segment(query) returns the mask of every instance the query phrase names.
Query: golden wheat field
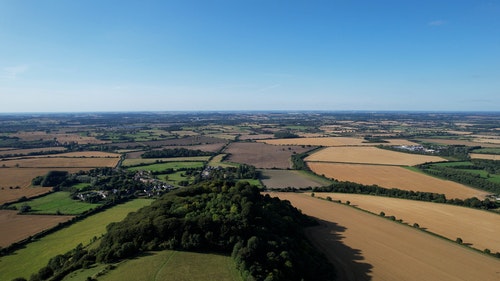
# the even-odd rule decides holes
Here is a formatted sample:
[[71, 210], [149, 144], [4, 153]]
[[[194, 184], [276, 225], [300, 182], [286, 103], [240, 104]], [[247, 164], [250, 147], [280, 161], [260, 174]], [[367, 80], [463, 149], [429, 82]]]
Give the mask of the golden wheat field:
[[500, 160], [500, 155], [490, 154], [483, 154], [475, 153], [477, 154], [471, 153], [470, 156], [473, 159], [478, 159], [495, 160]]
[[[329, 146], [333, 147], [342, 146], [375, 146], [381, 143], [370, 143], [366, 142], [363, 138], [345, 137], [313, 137], [311, 138], [301, 138], [279, 139], [262, 140], [258, 140], [258, 142], [263, 142], [268, 144], [279, 145], [300, 145], [323, 146]], [[418, 145], [415, 143], [407, 140], [401, 139], [389, 139], [387, 143], [382, 143], [385, 145]]]
[[340, 200], [343, 202], [350, 201], [350, 204], [371, 212], [377, 214], [384, 212], [386, 216], [393, 216], [411, 225], [415, 223], [429, 231], [438, 234], [454, 241], [458, 236], [466, 243], [470, 243], [472, 247], [476, 248], [480, 250], [489, 249], [492, 253], [500, 252], [500, 214], [475, 209], [443, 204], [384, 197], [380, 197], [367, 195], [335, 193], [316, 193], [316, 197], [326, 198], [328, 195], [334, 200]]
[[436, 237], [424, 232], [348, 206], [314, 198], [306, 194], [294, 193], [269, 193], [289, 202], [305, 214], [320, 219], [320, 226], [309, 228], [307, 234], [312, 240], [315, 246], [321, 249], [338, 270], [339, 280], [406, 281], [478, 280], [485, 281], [498, 281], [500, 277], [500, 260], [477, 252], [455, 243]]
[[446, 161], [446, 159], [440, 157], [405, 153], [387, 150], [374, 147], [328, 147], [317, 152], [305, 158], [305, 161], [332, 162], [351, 163], [377, 164], [388, 165], [400, 165], [411, 166], [427, 162], [435, 162]]
[[448, 199], [456, 198], [463, 199], [474, 197], [485, 199], [489, 193], [476, 189], [451, 181], [439, 179], [425, 174], [412, 171], [402, 167], [377, 165], [344, 164], [338, 163], [329, 163], [307, 162], [312, 171], [318, 174], [341, 181], [348, 181], [355, 182], [367, 185], [376, 185], [387, 188], [396, 188], [404, 190], [409, 190], [445, 194]]
[[9, 160], [1, 161], [0, 163], [2, 167], [13, 168], [13, 167], [28, 168], [70, 168], [75, 167], [79, 168], [108, 167], [115, 167], [120, 159], [115, 157], [113, 158], [103, 158], [101, 157], [97, 158], [87, 157], [83, 158], [71, 157], [30, 157], [28, 158], [21, 158]]

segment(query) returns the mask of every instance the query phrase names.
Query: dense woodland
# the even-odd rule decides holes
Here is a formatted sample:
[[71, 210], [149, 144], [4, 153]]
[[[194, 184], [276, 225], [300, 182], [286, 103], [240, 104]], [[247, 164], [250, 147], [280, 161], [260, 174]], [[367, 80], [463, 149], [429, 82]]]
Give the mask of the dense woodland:
[[122, 222], [110, 224], [107, 228], [108, 232], [102, 237], [99, 248], [91, 250], [78, 247], [66, 254], [53, 257], [47, 266], [41, 269], [38, 274], [32, 276], [30, 280], [60, 280], [68, 273], [76, 269], [87, 267], [96, 262], [111, 263], [136, 256], [145, 251], [170, 249], [206, 252], [216, 252], [232, 256], [244, 280], [334, 280], [334, 270], [331, 264], [308, 243], [302, 231], [303, 227], [314, 225], [314, 221], [303, 215], [288, 202], [262, 195], [257, 188], [244, 182], [233, 185], [219, 181], [209, 181], [190, 188], [182, 189], [165, 195], [151, 205], [129, 215]]

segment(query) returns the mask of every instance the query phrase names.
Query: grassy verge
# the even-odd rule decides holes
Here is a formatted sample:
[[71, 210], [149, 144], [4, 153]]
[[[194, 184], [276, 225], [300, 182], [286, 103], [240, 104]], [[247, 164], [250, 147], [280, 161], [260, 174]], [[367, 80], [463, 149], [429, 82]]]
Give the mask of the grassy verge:
[[106, 227], [109, 223], [120, 221], [129, 213], [137, 210], [142, 207], [150, 204], [153, 200], [145, 199], [137, 199], [132, 201], [119, 205], [80, 221], [29, 244], [26, 247], [15, 252], [11, 255], [5, 256], [0, 258], [0, 271], [2, 276], [2, 280], [11, 280], [17, 277], [23, 277], [28, 279], [30, 276], [48, 263], [49, 259], [56, 255], [65, 253], [74, 248], [81, 243], [85, 245], [89, 243], [93, 237], [98, 237], [106, 232]]

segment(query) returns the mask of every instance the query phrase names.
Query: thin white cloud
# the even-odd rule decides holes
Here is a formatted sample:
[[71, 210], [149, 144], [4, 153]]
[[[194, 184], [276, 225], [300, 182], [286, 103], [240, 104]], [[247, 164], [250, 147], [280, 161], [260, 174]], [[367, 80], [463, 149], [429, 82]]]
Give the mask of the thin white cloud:
[[29, 66], [27, 65], [16, 65], [18, 66], [14, 66], [4, 67], [2, 73], [2, 77], [8, 79], [12, 80], [18, 78], [18, 76], [28, 71], [29, 70]]
[[442, 26], [447, 24], [448, 22], [444, 20], [436, 20], [428, 22], [428, 26]]

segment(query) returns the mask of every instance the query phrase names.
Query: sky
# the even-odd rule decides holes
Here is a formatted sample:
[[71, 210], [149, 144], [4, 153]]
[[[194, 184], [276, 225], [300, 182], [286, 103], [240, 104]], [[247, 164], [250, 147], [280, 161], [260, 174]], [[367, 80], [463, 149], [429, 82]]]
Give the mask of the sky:
[[0, 0], [0, 113], [23, 112], [178, 111], [301, 110], [343, 111], [347, 110], [394, 111], [500, 111], [500, 0], [327, 0], [166, 0], [162, 1], [62, 0]]

